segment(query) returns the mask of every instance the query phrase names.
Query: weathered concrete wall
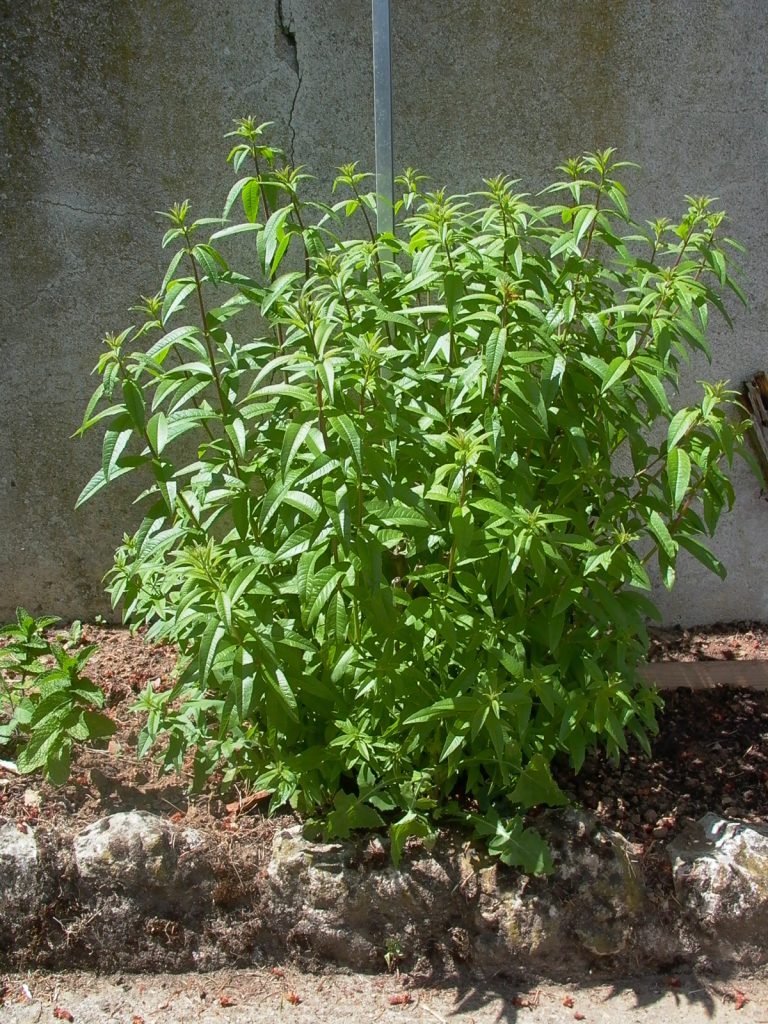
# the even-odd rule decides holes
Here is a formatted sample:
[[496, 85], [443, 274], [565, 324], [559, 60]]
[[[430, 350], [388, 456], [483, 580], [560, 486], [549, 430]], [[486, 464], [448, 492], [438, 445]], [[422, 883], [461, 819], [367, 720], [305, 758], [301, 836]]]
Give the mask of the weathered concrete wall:
[[[155, 211], [189, 195], [198, 212], [216, 213], [231, 178], [222, 137], [234, 117], [248, 112], [275, 121], [284, 146], [327, 182], [340, 162], [355, 158], [370, 167], [373, 149], [369, 6], [367, 0], [29, 0], [2, 6], [4, 140], [1, 191], [3, 219], [0, 408], [0, 618], [19, 603], [73, 617], [105, 610], [99, 582], [123, 529], [128, 499], [112, 496], [72, 512], [76, 494], [97, 464], [97, 439], [70, 441], [93, 382], [88, 376], [105, 331], [126, 324], [128, 306], [155, 289], [162, 260]], [[762, 326], [766, 313], [766, 116], [768, 5], [759, 0], [443, 0], [392, 0], [396, 166], [417, 165], [454, 190], [475, 187], [482, 176], [505, 171], [536, 187], [565, 156], [611, 144], [643, 166], [633, 177], [634, 208], [640, 216], [679, 213], [684, 192], [716, 194], [732, 215], [731, 232], [748, 246], [744, 277], [752, 308], [736, 312], [736, 332], [716, 329], [714, 366], [693, 366], [690, 380], [706, 375], [739, 382], [767, 364]], [[751, 476], [738, 470], [738, 510], [724, 521], [716, 548], [730, 570], [723, 584], [686, 561], [676, 591], [660, 599], [668, 620], [686, 622], [768, 616], [768, 575], [760, 558], [768, 511]]]

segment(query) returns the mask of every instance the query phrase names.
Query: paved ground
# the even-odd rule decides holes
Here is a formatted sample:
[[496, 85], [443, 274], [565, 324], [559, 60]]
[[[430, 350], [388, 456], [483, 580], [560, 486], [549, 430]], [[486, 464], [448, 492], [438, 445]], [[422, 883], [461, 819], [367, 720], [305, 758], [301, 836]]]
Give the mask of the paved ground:
[[209, 974], [98, 976], [82, 973], [0, 975], [0, 991], [5, 990], [0, 1019], [5, 1024], [33, 1024], [58, 1020], [87, 1024], [269, 1024], [286, 1021], [292, 1024], [357, 1024], [401, 1022], [409, 1024], [540, 1024], [581, 1020], [598, 1024], [664, 1024], [732, 1021], [736, 1024], [768, 1024], [768, 975], [717, 978], [711, 975], [682, 974], [678, 977], [629, 978], [614, 984], [593, 984], [514, 986], [497, 978], [460, 980], [437, 987], [419, 987], [395, 976], [321, 975], [276, 969], [213, 972]]

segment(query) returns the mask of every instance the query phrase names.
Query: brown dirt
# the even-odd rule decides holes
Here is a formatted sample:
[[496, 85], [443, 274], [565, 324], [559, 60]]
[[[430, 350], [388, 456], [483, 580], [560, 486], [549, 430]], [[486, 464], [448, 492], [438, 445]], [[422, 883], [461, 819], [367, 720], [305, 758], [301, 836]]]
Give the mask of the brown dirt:
[[[147, 644], [140, 632], [132, 634], [127, 629], [84, 626], [80, 644], [98, 644], [98, 650], [88, 663], [86, 673], [104, 692], [107, 712], [116, 724], [116, 732], [103, 749], [84, 747], [75, 749], [68, 784], [58, 788], [36, 776], [20, 777], [0, 767], [0, 818], [14, 820], [20, 828], [43, 821], [55, 829], [74, 833], [101, 817], [119, 811], [144, 810], [205, 831], [228, 835], [244, 834], [269, 837], [275, 829], [294, 820], [289, 815], [268, 821], [261, 813], [240, 814], [241, 795], [237, 790], [221, 796], [214, 792], [192, 795], [189, 791], [191, 776], [184, 773], [162, 774], [150, 756], [139, 760], [134, 750], [142, 719], [130, 709], [136, 698], [151, 679], [157, 692], [171, 687], [177, 653], [172, 646]], [[244, 805], [257, 813], [265, 805], [251, 805], [250, 801]], [[66, 634], [58, 633], [61, 642]]]
[[650, 661], [677, 661], [682, 662], [736, 660], [768, 660], [768, 625], [753, 621], [741, 621], [734, 623], [719, 623], [709, 626], [658, 628], [650, 630], [651, 640]]
[[[759, 824], [768, 822], [768, 693], [726, 688], [698, 692], [683, 689], [667, 692], [650, 760], [633, 742], [618, 769], [601, 754], [590, 754], [580, 775], [575, 779], [562, 769], [557, 779], [576, 802], [594, 811], [603, 823], [643, 846], [645, 855], [660, 854], [664, 842], [684, 823], [711, 810]], [[149, 646], [140, 635], [123, 629], [85, 626], [80, 642], [100, 645], [88, 667], [91, 678], [103, 688], [117, 731], [105, 750], [82, 748], [74, 756], [70, 782], [59, 789], [35, 777], [20, 777], [0, 767], [0, 816], [17, 822], [20, 829], [41, 820], [72, 833], [102, 816], [119, 810], [142, 809], [224, 836], [269, 836], [278, 823], [265, 820], [266, 803], [245, 792], [191, 796], [188, 791], [189, 776], [161, 774], [150, 758], [137, 759], [134, 746], [140, 722], [129, 706], [151, 678], [157, 690], [170, 685], [176, 652], [169, 646]], [[768, 626], [750, 622], [708, 627], [654, 630], [650, 660], [697, 660], [768, 659]]]

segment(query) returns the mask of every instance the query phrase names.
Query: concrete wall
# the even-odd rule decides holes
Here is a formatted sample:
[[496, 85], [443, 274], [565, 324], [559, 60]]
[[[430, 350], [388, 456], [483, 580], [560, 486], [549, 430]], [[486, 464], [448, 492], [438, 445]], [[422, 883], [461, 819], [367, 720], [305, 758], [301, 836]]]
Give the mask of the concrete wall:
[[[162, 260], [156, 211], [188, 196], [199, 214], [217, 213], [231, 180], [223, 137], [235, 116], [247, 113], [273, 120], [282, 143], [326, 183], [339, 163], [354, 158], [370, 168], [373, 156], [370, 3], [366, 0], [10, 0], [0, 7], [3, 75], [2, 212], [0, 355], [0, 619], [18, 604], [71, 617], [106, 611], [99, 583], [131, 512], [126, 491], [73, 511], [75, 497], [98, 463], [98, 438], [70, 441], [94, 382], [87, 374], [98, 358], [102, 334], [130, 322], [127, 307], [156, 289]], [[566, 156], [611, 144], [643, 166], [630, 182], [638, 215], [679, 214], [684, 193], [716, 194], [732, 216], [731, 232], [748, 246], [744, 279], [752, 308], [736, 310], [736, 331], [716, 328], [714, 366], [694, 365], [690, 375], [741, 380], [766, 366], [766, 219], [768, 3], [754, 0], [392, 0], [396, 167], [415, 164], [455, 191], [476, 186], [481, 178], [504, 170], [536, 188]], [[730, 570], [724, 584], [682, 561], [679, 588], [660, 599], [669, 622], [768, 617], [768, 574], [762, 557], [768, 507], [748, 473], [737, 471], [738, 508], [723, 524], [716, 548]]]

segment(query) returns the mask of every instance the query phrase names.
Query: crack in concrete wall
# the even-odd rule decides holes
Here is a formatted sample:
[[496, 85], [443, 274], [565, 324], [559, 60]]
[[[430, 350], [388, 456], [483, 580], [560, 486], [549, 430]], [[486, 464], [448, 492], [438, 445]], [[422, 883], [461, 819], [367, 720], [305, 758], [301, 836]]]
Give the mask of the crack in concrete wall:
[[19, 201], [36, 208], [43, 206], [48, 206], [62, 208], [77, 213], [104, 218], [127, 219], [130, 215], [130, 211], [109, 211], [96, 208], [76, 206], [66, 202], [38, 196], [33, 199], [24, 199]]
[[290, 133], [290, 141], [288, 149], [288, 157], [291, 165], [295, 164], [295, 149], [296, 131], [294, 123], [294, 116], [299, 93], [302, 83], [302, 74], [299, 62], [298, 47], [296, 35], [296, 23], [294, 15], [289, 3], [284, 0], [276, 0], [277, 50], [278, 54], [291, 68], [295, 74], [297, 81], [288, 116], [288, 126]]

